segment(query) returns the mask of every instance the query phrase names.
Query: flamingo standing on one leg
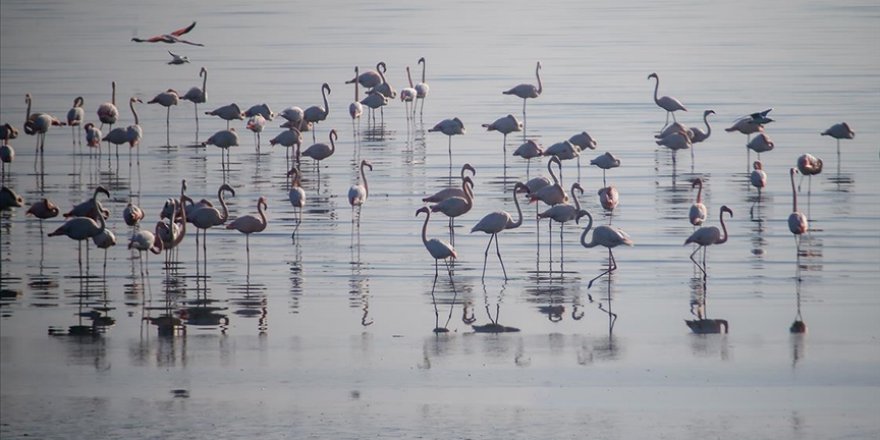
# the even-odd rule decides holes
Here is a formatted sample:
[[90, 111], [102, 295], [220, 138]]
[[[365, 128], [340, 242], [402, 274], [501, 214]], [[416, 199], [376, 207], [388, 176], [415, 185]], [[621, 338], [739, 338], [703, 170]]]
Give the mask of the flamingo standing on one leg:
[[527, 187], [521, 182], [517, 182], [513, 188], [513, 197], [517, 212], [517, 221], [513, 221], [512, 215], [505, 211], [497, 211], [486, 215], [471, 229], [471, 233], [478, 231], [491, 234], [490, 239], [484, 254], [484, 265], [481, 279], [485, 279], [485, 274], [487, 263], [489, 249], [494, 238], [496, 246], [496, 252], [504, 275], [505, 281], [508, 279], [500, 252], [497, 234], [504, 230], [517, 228], [521, 226], [523, 219], [522, 213], [518, 198], [516, 197], [517, 191], [523, 189], [527, 190]]
[[221, 168], [225, 171], [230, 164], [231, 159], [229, 151], [230, 147], [238, 146], [238, 136], [234, 127], [227, 130], [222, 130], [217, 132], [204, 142], [203, 141], [202, 146], [213, 145], [221, 148]]
[[[355, 120], [359, 121], [361, 116], [363, 112], [363, 106], [360, 101], [359, 94], [359, 81], [352, 81], [355, 85], [355, 89], [354, 100], [349, 106], [349, 113], [352, 119], [354, 125]], [[355, 77], [357, 78], [359, 75], [359, 68], [355, 65]]]
[[227, 122], [227, 130], [229, 130], [229, 125], [230, 121], [235, 120], [244, 120], [244, 113], [236, 103], [232, 103], [215, 109], [214, 110], [205, 112], [206, 115], [218, 116], [219, 117]]
[[[435, 260], [435, 274], [431, 293], [435, 314], [435, 333], [449, 332], [445, 325], [443, 328], [439, 327], [439, 312], [437, 308], [436, 298], [434, 294], [439, 273], [439, 260], [444, 260], [452, 287], [454, 292], [453, 305], [454, 306], [457, 295], [448, 259], [457, 259], [457, 254], [454, 248], [447, 242], [435, 238], [427, 239], [427, 227], [430, 217], [431, 210], [427, 207], [421, 207], [416, 212], [416, 216], [422, 213], [427, 214], [422, 229], [422, 240], [425, 247]], [[450, 314], [446, 324], [447, 326], [452, 314], [452, 309], [450, 309]]]
[[420, 116], [423, 114], [424, 102], [429, 93], [429, 86], [425, 79], [426, 71], [426, 61], [424, 57], [422, 57], [418, 60], [418, 64], [422, 64], [422, 69], [421, 82], [415, 85], [416, 94], [416, 98], [421, 101], [420, 112]]
[[[84, 121], [85, 112], [83, 108], [84, 100], [82, 96], [78, 96], [73, 103], [73, 107], [67, 112], [67, 125], [71, 127], [72, 137], [74, 144], [76, 144], [78, 139], [81, 146], [81, 139], [82, 125]], [[77, 136], [77, 129], [79, 129], [80, 136]]]
[[707, 207], [702, 203], [703, 180], [700, 178], [693, 179], [692, 188], [699, 187], [695, 201], [691, 206], [689, 212], [689, 222], [695, 227], [703, 224], [708, 216]]
[[249, 237], [251, 233], [262, 232], [267, 227], [267, 219], [265, 213], [265, 209], [267, 209], [266, 198], [262, 196], [257, 200], [257, 206], [259, 217], [252, 215], [247, 215], [239, 217], [226, 225], [226, 229], [234, 229], [246, 235], [246, 248], [248, 273], [250, 268], [249, 247]]
[[523, 141], [526, 137], [526, 122], [527, 118], [526, 113], [526, 107], [527, 99], [532, 98], [536, 98], [540, 96], [543, 90], [540, 75], [540, 71], [542, 67], [539, 60], [536, 65], [536, 69], [535, 71], [538, 84], [536, 88], [536, 85], [523, 83], [516, 86], [508, 90], [502, 92], [502, 94], [509, 95], [514, 95], [522, 99], [523, 99]]
[[199, 229], [203, 230], [203, 253], [207, 261], [206, 244], [207, 238], [206, 234], [208, 229], [214, 226], [218, 226], [226, 223], [228, 216], [228, 208], [223, 197], [224, 192], [228, 192], [235, 196], [235, 192], [233, 188], [227, 184], [222, 184], [218, 190], [218, 198], [222, 208], [222, 212], [214, 207], [203, 207], [193, 210], [190, 217], [192, 223], [197, 229], [197, 238]]
[[683, 244], [695, 243], [699, 246], [691, 253], [690, 258], [694, 263], [702, 272], [705, 277], [707, 273], [705, 267], [705, 251], [703, 255], [703, 266], [694, 259], [694, 255], [702, 248], [712, 245], [725, 243], [728, 239], [728, 235], [723, 215], [726, 211], [732, 218], [733, 211], [725, 205], [721, 207], [719, 216], [723, 232], [714, 226], [705, 226], [698, 229], [691, 234]]
[[531, 159], [542, 156], [544, 151], [541, 145], [533, 140], [527, 140], [514, 151], [513, 156], [518, 156], [527, 160], [527, 179], [529, 175]]
[[348, 200], [352, 210], [352, 223], [354, 223], [354, 211], [357, 207], [357, 219], [358, 225], [360, 224], [361, 210], [369, 195], [368, 182], [364, 170], [365, 167], [370, 169], [371, 172], [373, 169], [372, 163], [366, 160], [362, 160], [360, 164], [360, 175], [362, 184], [356, 184], [351, 186], [348, 192]]
[[[116, 105], [116, 82], [112, 80], [111, 84], [112, 90], [111, 101], [102, 103], [97, 110], [97, 115], [101, 124], [99, 132], [103, 130], [104, 124], [108, 124], [111, 131], [112, 131], [114, 125], [117, 121], [119, 117], [119, 111]], [[109, 141], [108, 143], [108, 158], [109, 156]], [[100, 148], [98, 152], [100, 156]]]
[[482, 124], [482, 127], [487, 128], [487, 131], [497, 131], [503, 134], [503, 150], [506, 165], [506, 138], [509, 133], [521, 131], [523, 128], [523, 123], [517, 120], [512, 114], [508, 114], [507, 116], [500, 118], [489, 124]]
[[687, 111], [684, 105], [676, 98], [668, 96], [663, 96], [658, 98], [659, 80], [659, 76], [655, 73], [651, 73], [648, 77], [648, 79], [654, 78], [656, 80], [654, 94], [654, 103], [666, 111], [666, 121], [663, 127], [665, 127], [669, 124], [668, 120], [670, 115], [672, 115], [674, 121], [676, 121], [674, 112], [680, 110]]
[[293, 167], [286, 175], [291, 176], [291, 187], [289, 193], [289, 200], [292, 206], [298, 209], [297, 224], [292, 235], [295, 236], [295, 234], [302, 222], [302, 215], [305, 204], [306, 196], [304, 190], [301, 186], [301, 173], [298, 168]]
[[602, 155], [598, 156], [591, 160], [590, 164], [597, 166], [603, 170], [603, 186], [607, 186], [606, 179], [606, 170], [618, 167], [622, 164], [620, 160], [608, 151]]
[[451, 119], [445, 119], [437, 123], [435, 126], [428, 130], [428, 132], [440, 132], [448, 136], [448, 145], [450, 168], [452, 163], [451, 144], [451, 140], [452, 136], [465, 134], [466, 130], [462, 121], [456, 117]]
[[[146, 273], [149, 274], [149, 264], [148, 259], [149, 252], [151, 252], [156, 255], [162, 254], [163, 248], [163, 241], [157, 238], [155, 234], [148, 230], [139, 230], [133, 234], [128, 243], [128, 249], [135, 249], [139, 252], [139, 256], [144, 255], [144, 251], [149, 251], [145, 256], [147, 266]], [[140, 269], [142, 280], [144, 276], [144, 259], [142, 258], [139, 263], [140, 265]]]
[[803, 176], [807, 176], [809, 178], [808, 187], [808, 218], [809, 216], [811, 201], [811, 186], [812, 176], [821, 173], [823, 168], [823, 161], [820, 159], [810, 154], [800, 155], [797, 161], [797, 167], [802, 176], [798, 184], [798, 191], [800, 191]]
[[147, 102], [147, 104], [152, 104], [156, 103], [166, 108], [166, 145], [170, 145], [170, 110], [171, 106], [176, 106], [179, 102], [179, 95], [177, 91], [173, 89], [169, 89], [164, 92], [157, 94], [154, 98]]
[[206, 86], [207, 76], [207, 71], [205, 67], [201, 67], [199, 75], [203, 80], [202, 88], [195, 86], [192, 87], [179, 99], [191, 101], [194, 105], [196, 128], [195, 139], [198, 140], [199, 128], [198, 108], [198, 104], [206, 102], [207, 96]]
[[[328, 83], [322, 83], [322, 95], [324, 103], [323, 107], [318, 105], [309, 107], [304, 110], [304, 121], [307, 123], [317, 124], [317, 123], [325, 120], [329, 114], [329, 106], [327, 96], [332, 92]], [[315, 135], [315, 129], [312, 130], [313, 136], [313, 142], [316, 142]]]
[[586, 236], [592, 227], [593, 223], [593, 218], [587, 211], [586, 215], [590, 221], [582, 233], [580, 239], [580, 243], [587, 248], [591, 248], [600, 245], [607, 248], [609, 253], [609, 269], [595, 277], [588, 282], [588, 289], [592, 287], [593, 282], [605, 275], [609, 275], [618, 268], [616, 261], [613, 256], [612, 249], [613, 248], [622, 244], [629, 246], [633, 246], [633, 242], [628, 235], [621, 229], [603, 225], [598, 226], [594, 231], [590, 242], [586, 243]]
[[[83, 241], [96, 236], [106, 230], [105, 220], [103, 215], [97, 215], [98, 220], [97, 222], [91, 218], [87, 217], [77, 217], [71, 218], [54, 231], [48, 234], [49, 237], [61, 235], [65, 235], [78, 242], [78, 251], [80, 272], [82, 269], [82, 247]], [[88, 244], [86, 248], [88, 253]]]
[[808, 229], [808, 219], [804, 214], [798, 211], [797, 202], [797, 193], [794, 181], [794, 177], [799, 171], [795, 168], [790, 168], [790, 178], [791, 182], [793, 199], [792, 200], [793, 205], [792, 212], [788, 219], [788, 223], [789, 229], [794, 236], [798, 250], [800, 247], [800, 238]]

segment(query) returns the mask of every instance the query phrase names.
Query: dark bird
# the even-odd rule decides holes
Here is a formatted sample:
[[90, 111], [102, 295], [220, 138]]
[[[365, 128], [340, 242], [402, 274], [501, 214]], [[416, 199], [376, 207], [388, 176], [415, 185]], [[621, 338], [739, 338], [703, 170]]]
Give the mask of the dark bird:
[[148, 42], [150, 43], [161, 42], [170, 44], [179, 43], [187, 44], [197, 46], [204, 46], [203, 44], [197, 43], [182, 39], [179, 37], [191, 31], [196, 25], [195, 20], [191, 25], [174, 31], [168, 34], [161, 34], [145, 39], [135, 37], [130, 41], [139, 42]]

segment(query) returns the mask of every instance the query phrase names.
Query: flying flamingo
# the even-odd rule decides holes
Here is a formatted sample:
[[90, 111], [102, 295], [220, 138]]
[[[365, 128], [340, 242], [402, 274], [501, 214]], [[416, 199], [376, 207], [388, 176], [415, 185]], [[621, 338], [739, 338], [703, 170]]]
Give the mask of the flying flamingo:
[[[304, 121], [308, 123], [318, 124], [317, 123], [325, 120], [329, 114], [329, 106], [327, 98], [327, 95], [331, 93], [330, 87], [327, 83], [323, 83], [321, 90], [324, 103], [323, 107], [317, 105], [309, 107], [304, 110]], [[313, 142], [315, 142], [315, 132], [313, 129]]]
[[145, 215], [142, 209], [130, 201], [127, 205], [123, 212], [123, 218], [125, 222], [128, 226], [135, 226], [143, 219]]
[[607, 185], [606, 180], [605, 174], [608, 169], [619, 167], [621, 163], [620, 159], [619, 159], [609, 152], [607, 152], [602, 155], [598, 156], [591, 160], [590, 164], [597, 166], [603, 170], [603, 185]]
[[191, 31], [195, 27], [196, 23], [195, 20], [192, 24], [186, 27], [178, 29], [170, 33], [156, 35], [145, 39], [136, 37], [132, 38], [131, 41], [138, 42], [146, 42], [150, 43], [161, 42], [171, 44], [176, 43], [180, 43], [198, 46], [205, 46], [202, 44], [193, 42], [180, 38], [183, 35]]
[[654, 94], [654, 103], [666, 111], [666, 121], [663, 127], [665, 127], [669, 124], [668, 119], [671, 114], [675, 122], [675, 116], [674, 112], [680, 110], [687, 111], [683, 104], [676, 98], [668, 96], [663, 96], [658, 98], [659, 78], [656, 73], [651, 73], [648, 77], [648, 79], [654, 78], [656, 80]]
[[503, 134], [503, 148], [506, 159], [506, 138], [509, 133], [521, 131], [523, 127], [523, 123], [519, 121], [513, 115], [509, 114], [507, 116], [500, 118], [489, 124], [482, 124], [482, 127], [487, 128], [487, 131], [497, 131]]
[[315, 161], [318, 168], [318, 172], [320, 172], [320, 162], [332, 156], [335, 152], [335, 141], [339, 138], [336, 129], [331, 129], [330, 134], [329, 132], [330, 145], [322, 143], [317, 143], [310, 146], [302, 152], [302, 156], [310, 157]]
[[[422, 201], [428, 203], [438, 203], [450, 197], [459, 197], [463, 198], [466, 197], [464, 186], [457, 188], [452, 187], [443, 189], [428, 197], [422, 198]], [[470, 179], [465, 175], [465, 171], [470, 171], [474, 177], [476, 172], [472, 165], [466, 162], [461, 169], [461, 173], [462, 185], [469, 181], [472, 186], [474, 181]]]
[[689, 221], [694, 227], [702, 225], [705, 221], [708, 214], [706, 206], [702, 203], [703, 180], [700, 178], [693, 179], [692, 188], [699, 187], [695, 202], [691, 206], [689, 212]]
[[[352, 119], [353, 124], [355, 120], [359, 120], [363, 112], [363, 106], [360, 101], [359, 94], [359, 81], [352, 81], [355, 85], [355, 89], [354, 100], [349, 106], [349, 113]], [[359, 68], [355, 65], [355, 77], [357, 78], [359, 75]]]
[[794, 236], [798, 250], [800, 247], [800, 236], [808, 230], [808, 219], [804, 214], [798, 211], [797, 204], [797, 193], [795, 188], [794, 177], [799, 171], [795, 168], [790, 168], [790, 177], [792, 189], [793, 201], [792, 200], [793, 205], [792, 212], [788, 219], [788, 223], [789, 229]]
[[207, 115], [217, 116], [227, 121], [227, 131], [229, 128], [229, 122], [233, 120], [244, 120], [244, 114], [236, 103], [232, 103], [225, 106], [220, 107], [211, 111], [204, 112]]
[[515, 229], [521, 226], [523, 221], [523, 217], [518, 198], [516, 196], [519, 189], [527, 189], [522, 182], [518, 182], [514, 185], [513, 192], [513, 199], [517, 210], [518, 220], [513, 222], [512, 216], [507, 211], [498, 211], [490, 213], [485, 216], [471, 229], [471, 233], [478, 231], [491, 234], [490, 239], [484, 254], [484, 264], [482, 278], [484, 281], [489, 248], [494, 238], [496, 246], [496, 252], [504, 275], [505, 281], [508, 279], [500, 252], [497, 234], [508, 229]]
[[582, 233], [580, 239], [580, 243], [587, 248], [591, 248], [600, 245], [606, 247], [609, 252], [609, 269], [595, 277], [588, 282], [588, 289], [592, 287], [593, 282], [605, 275], [609, 275], [618, 268], [611, 249], [622, 244], [629, 246], [633, 246], [633, 242], [628, 235], [621, 229], [603, 225], [596, 227], [593, 233], [592, 239], [588, 244], [585, 237], [592, 227], [593, 221], [591, 214], [587, 213], [589, 220], [588, 224]]
[[218, 188], [218, 197], [222, 210], [222, 212], [214, 207], [204, 207], [196, 209], [191, 213], [192, 224], [197, 228], [197, 247], [198, 245], [198, 229], [202, 229], [203, 241], [203, 252], [205, 256], [205, 260], [207, 260], [206, 246], [207, 238], [206, 234], [208, 229], [214, 226], [219, 226], [225, 224], [228, 218], [228, 208], [223, 197], [223, 192], [228, 192], [235, 196], [235, 192], [232, 187], [224, 183]]
[[293, 167], [286, 175], [291, 176], [291, 187], [289, 193], [289, 201], [294, 208], [298, 208], [298, 218], [297, 225], [292, 235], [294, 235], [302, 222], [302, 214], [306, 199], [306, 195], [301, 185], [301, 174], [298, 168]]
[[50, 126], [62, 126], [66, 124], [53, 116], [46, 113], [39, 112], [31, 114], [32, 96], [28, 93], [26, 96], [27, 107], [24, 128], [25, 133], [31, 135], [37, 135], [37, 143], [36, 150], [43, 151], [45, 144], [45, 136]]
[[421, 82], [415, 85], [416, 94], [416, 98], [422, 100], [420, 108], [420, 116], [423, 112], [424, 104], [424, 99], [428, 96], [429, 92], [429, 86], [425, 79], [426, 69], [426, 61], [424, 57], [422, 57], [418, 60], [418, 64], [422, 64], [422, 71]]
[[201, 88], [194, 86], [189, 89], [180, 99], [189, 101], [194, 104], [194, 110], [196, 125], [196, 139], [198, 139], [199, 126], [198, 109], [198, 104], [206, 102], [207, 96], [206, 86], [207, 76], [207, 71], [205, 67], [201, 67], [199, 75], [204, 80]]
[[527, 140], [522, 144], [514, 151], [513, 156], [518, 156], [523, 158], [527, 160], [527, 178], [529, 175], [529, 171], [531, 159], [536, 158], [542, 156], [544, 151], [541, 145], [533, 140]]
[[450, 239], [453, 245], [455, 245], [453, 224], [454, 218], [464, 215], [472, 209], [473, 205], [473, 194], [472, 192], [473, 182], [469, 177], [465, 177], [463, 182], [462, 189], [465, 193], [463, 198], [456, 196], [447, 198], [429, 207], [433, 213], [441, 212], [449, 218], [449, 223]]
[[694, 255], [702, 248], [712, 245], [725, 243], [728, 239], [728, 235], [723, 215], [726, 211], [732, 217], [734, 212], [725, 205], [721, 207], [719, 216], [723, 232], [714, 226], [705, 226], [701, 227], [692, 233], [683, 244], [695, 243], [699, 246], [691, 253], [690, 258], [693, 263], [701, 270], [704, 276], [708, 275], [705, 268], [705, 251], [703, 254], [703, 263], [702, 265], [694, 259]]
[[457, 135], [465, 134], [466, 130], [462, 121], [456, 117], [451, 119], [445, 119], [439, 122], [432, 128], [427, 131], [430, 132], [440, 132], [448, 136], [448, 144], [450, 167], [452, 162], [451, 145], [451, 140], [452, 136]]
[[526, 100], [530, 98], [536, 98], [540, 96], [542, 92], [542, 84], [540, 75], [541, 64], [539, 60], [536, 65], [536, 69], [535, 71], [538, 84], [537, 87], [532, 84], [520, 84], [508, 90], [502, 92], [502, 94], [509, 95], [514, 95], [522, 99], [523, 99], [523, 125], [524, 141], [526, 134], [526, 122], [527, 118], [526, 113]]
[[166, 108], [166, 145], [170, 145], [170, 110], [171, 106], [176, 106], [179, 102], [179, 94], [173, 89], [169, 89], [164, 92], [157, 94], [154, 98], [147, 102], [147, 104], [152, 104], [156, 103]]
[[237, 218], [226, 225], [226, 229], [234, 229], [246, 235], [247, 266], [250, 267], [249, 248], [249, 237], [251, 233], [262, 232], [267, 227], [267, 219], [265, 213], [265, 209], [267, 209], [266, 198], [261, 195], [257, 202], [257, 206], [259, 217], [252, 215], [245, 215]]
[[348, 201], [352, 208], [352, 223], [354, 223], [354, 211], [357, 206], [358, 213], [357, 216], [358, 224], [360, 224], [361, 208], [366, 201], [369, 195], [368, 182], [364, 170], [365, 167], [370, 169], [372, 172], [373, 168], [372, 163], [366, 160], [362, 160], [360, 163], [360, 177], [363, 184], [352, 185], [348, 192]]
[[[416, 216], [423, 213], [427, 214], [422, 229], [422, 240], [425, 247], [435, 260], [435, 274], [431, 293], [434, 306], [435, 316], [435, 333], [448, 332], [447, 328], [439, 328], [439, 314], [434, 293], [439, 273], [439, 260], [444, 260], [452, 287], [454, 292], [453, 305], [457, 296], [450, 266], [448, 260], [457, 258], [457, 254], [454, 248], [447, 242], [435, 238], [427, 239], [427, 228], [431, 212], [428, 207], [421, 207], [416, 212]], [[452, 310], [450, 310], [450, 317], [447, 321], [447, 326], [450, 318], [451, 319]]]
[[229, 151], [230, 147], [237, 146], [239, 145], [238, 141], [239, 139], [234, 127], [227, 130], [222, 130], [217, 132], [202, 143], [203, 146], [212, 145], [221, 148], [221, 167], [225, 170], [228, 166], [231, 159], [229, 157]]
[[[84, 100], [82, 96], [79, 96], [74, 99], [73, 106], [67, 113], [67, 125], [71, 127], [73, 141], [75, 145], [78, 139], [81, 146], [81, 134], [85, 113], [83, 108]], [[77, 128], [79, 126], [80, 136], [76, 135]]]

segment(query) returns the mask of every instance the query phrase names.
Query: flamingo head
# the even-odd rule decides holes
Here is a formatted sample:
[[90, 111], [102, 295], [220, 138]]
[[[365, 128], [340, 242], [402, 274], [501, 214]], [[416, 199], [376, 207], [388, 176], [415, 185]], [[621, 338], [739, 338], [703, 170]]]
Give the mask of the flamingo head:
[[471, 164], [467, 163], [465, 163], [462, 168], [462, 171], [467, 170], [471, 171], [471, 172], [474, 176], [476, 173], [475, 169]]
[[705, 110], [704, 113], [704, 117], [709, 115], [710, 114], [716, 114], [716, 112], [715, 111], [710, 109], [711, 110]]
[[754, 161], [753, 165], [753, 169], [756, 170], [762, 170], [763, 168], [762, 163], [759, 161]]
[[430, 212], [430, 208], [425, 206], [418, 209], [417, 210], [415, 215], [417, 216], [422, 213], [428, 213]]
[[235, 191], [232, 187], [227, 184], [223, 184], [219, 189], [221, 191], [227, 191], [231, 193], [233, 197], [234, 195], [235, 197]]
[[722, 213], [726, 212], [732, 217], [733, 217], [733, 213], [732, 209], [725, 205], [721, 207], [721, 211]]
[[658, 75], [656, 73], [652, 73], [648, 75], [647, 79], [652, 79], [650, 78], [658, 79]]

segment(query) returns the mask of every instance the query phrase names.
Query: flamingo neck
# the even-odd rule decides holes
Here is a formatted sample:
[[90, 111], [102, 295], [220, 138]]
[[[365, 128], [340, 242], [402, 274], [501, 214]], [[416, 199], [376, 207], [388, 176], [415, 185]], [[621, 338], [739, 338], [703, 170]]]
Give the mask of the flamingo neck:
[[260, 215], [261, 221], [261, 230], [265, 229], [266, 225], [267, 225], [267, 218], [265, 212], [265, 208], [266, 210], [267, 206], [265, 201], [261, 199], [258, 203], [258, 214]]
[[226, 203], [223, 197], [223, 189], [225, 188], [221, 188], [218, 192], [218, 198], [220, 202], [222, 209], [221, 219], [221, 223], [225, 223], [228, 218], [228, 208]]
[[702, 182], [700, 179], [698, 182], [698, 192], [696, 200], [696, 204], [697, 202], [698, 204], [702, 203], [702, 195], [701, 197], [703, 187]]
[[414, 88], [412, 80], [409, 66], [406, 67], [406, 68], [408, 80], [410, 88]]
[[[182, 185], [181, 190], [180, 204], [181, 222], [181, 234], [179, 239], [175, 243], [175, 245], [180, 243], [185, 235], [186, 231], [186, 226], [187, 222], [186, 211], [184, 204], [184, 196], [185, 198], [184, 189], [186, 186]], [[172, 225], [176, 216], [177, 215], [173, 215], [172, 218]]]
[[[337, 135], [335, 130], [332, 130], [330, 134], [330, 147], [331, 155], [335, 153], [335, 140]], [[325, 101], [326, 103], [326, 98]]]
[[115, 107], [116, 103], [116, 85], [115, 81], [113, 82], [112, 83], [112, 93], [111, 102]]
[[797, 204], [797, 192], [796, 190], [794, 180], [795, 182], [794, 176], [795, 174], [793, 170], [790, 173], [790, 178], [792, 190], [793, 198], [793, 212], [797, 212], [798, 211]]
[[[161, 254], [164, 249], [164, 245], [161, 239], [157, 234], [153, 234], [153, 242], [148, 250], [156, 255]], [[158, 232], [158, 227], [155, 231]]]
[[430, 210], [426, 210], [426, 216], [425, 220], [423, 224], [422, 233], [422, 239], [423, 243], [427, 246], [428, 241], [427, 236], [427, 228], [430, 217]]
[[[139, 118], [134, 105], [135, 101], [134, 100], [130, 100], [130, 108], [133, 114], [135, 122], [135, 125], [139, 125]], [[170, 112], [170, 108], [169, 106], [169, 110]]]
[[655, 85], [654, 96], [654, 100], [657, 105], [659, 105], [658, 93], [659, 85], [659, 77], [655, 75], [654, 78], [656, 80]]
[[426, 67], [426, 60], [425, 62], [423, 58], [420, 62], [422, 65], [422, 71], [421, 82], [424, 83], [425, 83], [426, 73], [425, 75]]
[[207, 70], [203, 69], [202, 68], [203, 84], [202, 91], [204, 96], [206, 96], [206, 88], [207, 74]]
[[354, 80], [355, 88], [355, 96], [354, 98], [355, 102], [359, 102], [359, 82], [358, 80], [359, 76], [359, 72], [358, 68], [355, 68], [355, 82]]
[[329, 86], [327, 87], [322, 87], [322, 95], [324, 103], [324, 113], [325, 119], [329, 114], [329, 107], [328, 100], [326, 94], [327, 91], [329, 91]]
[[728, 233], [726, 228], [726, 224], [725, 224], [723, 215], [724, 211], [722, 211], [719, 217], [720, 217], [720, 221], [722, 228], [723, 234], [723, 238], [719, 239], [715, 244], [721, 244], [725, 243], [728, 239]]
[[365, 198], [368, 198], [369, 195], [368, 182], [364, 171], [365, 165], [363, 162], [360, 167], [360, 172], [364, 187], [365, 191]]
[[704, 118], [703, 116], [704, 122], [704, 123], [706, 126], [707, 130], [706, 135], [707, 137], [711, 135], [711, 127], [709, 123], [708, 122], [708, 114], [710, 113], [704, 113]]
[[537, 93], [539, 96], [542, 92], [542, 84], [540, 76], [540, 62], [536, 67], [536, 76], [538, 84], [538, 88]]
[[588, 212], [586, 212], [585, 216], [587, 216], [589, 220], [587, 225], [582, 233], [580, 238], [580, 242], [583, 247], [590, 248], [597, 246], [594, 242], [588, 243], [586, 241], [586, 236], [588, 232], [592, 229], [593, 223], [593, 219], [592, 215]]
[[27, 108], [26, 111], [26, 119], [24, 120], [29, 121], [30, 119], [31, 111], [32, 99], [29, 94], [26, 97]]
[[576, 190], [578, 187], [575, 182], [574, 184], [573, 182], [571, 189], [571, 195], [573, 199], [577, 213], [581, 210], [581, 206], [578, 199], [576, 194]]
[[517, 211], [517, 221], [510, 225], [507, 229], [517, 228], [522, 225], [523, 220], [523, 216], [522, 212], [517, 195], [516, 190], [516, 185], [513, 191], [513, 198]]
[[[554, 185], [558, 185], [559, 184], [559, 180], [558, 179], [553, 171], [551, 166], [554, 161], [550, 160], [547, 165], [548, 172], [549, 172], [553, 181]], [[560, 165], [560, 172], [561, 170], [561, 163]]]

